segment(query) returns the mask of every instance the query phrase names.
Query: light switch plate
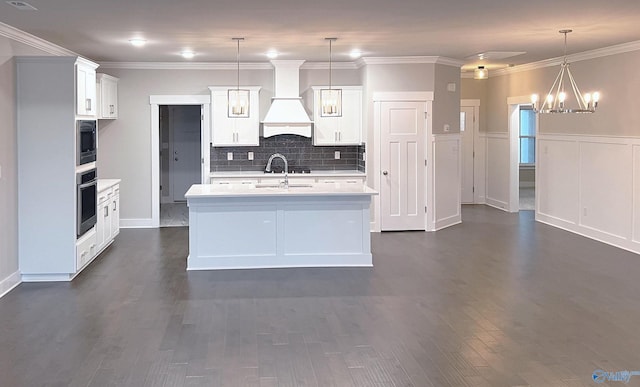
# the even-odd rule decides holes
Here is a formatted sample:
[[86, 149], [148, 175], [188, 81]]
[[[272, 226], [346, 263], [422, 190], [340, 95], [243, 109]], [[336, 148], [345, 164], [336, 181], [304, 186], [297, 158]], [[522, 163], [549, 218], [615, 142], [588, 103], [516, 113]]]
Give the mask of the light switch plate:
[[455, 92], [456, 90], [456, 83], [448, 83], [447, 86], [447, 90], [450, 92]]
[[232, 161], [233, 159], [233, 152], [228, 152], [227, 155], [227, 159], [228, 161]]
[[247, 156], [248, 158], [248, 160], [254, 160], [254, 152], [248, 152]]
[[444, 127], [444, 132], [449, 132], [450, 130], [450, 126], [449, 124], [445, 124]]
[[334, 158], [335, 159], [340, 159], [340, 151], [335, 151]]

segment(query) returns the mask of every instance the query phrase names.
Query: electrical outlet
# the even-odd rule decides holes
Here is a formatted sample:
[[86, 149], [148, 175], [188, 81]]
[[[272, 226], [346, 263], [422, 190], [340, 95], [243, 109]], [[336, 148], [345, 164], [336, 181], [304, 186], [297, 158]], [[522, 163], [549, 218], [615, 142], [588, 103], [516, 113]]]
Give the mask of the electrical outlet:
[[362, 156], [362, 160], [365, 161], [366, 161], [366, 152], [363, 152]]
[[340, 151], [335, 151], [334, 158], [335, 159], [340, 159]]
[[228, 152], [227, 155], [227, 159], [228, 161], [232, 161], [233, 159], [233, 152]]
[[450, 92], [455, 92], [456, 90], [456, 83], [448, 83], [447, 86], [447, 90]]
[[247, 154], [248, 160], [254, 160], [254, 152], [248, 152]]

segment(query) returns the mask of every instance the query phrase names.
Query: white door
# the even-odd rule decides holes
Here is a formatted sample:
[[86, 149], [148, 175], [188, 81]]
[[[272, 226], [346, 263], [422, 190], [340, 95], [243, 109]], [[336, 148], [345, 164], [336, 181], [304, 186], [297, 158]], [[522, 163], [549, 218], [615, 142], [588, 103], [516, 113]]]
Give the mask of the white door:
[[406, 230], [425, 230], [425, 202], [425, 123], [425, 102], [380, 102], [381, 153], [380, 157], [381, 167], [381, 190], [380, 194], [381, 208], [381, 231]]
[[201, 177], [201, 156], [200, 152], [201, 120], [201, 106], [172, 106], [169, 111], [170, 119], [170, 130], [172, 133], [172, 149], [170, 174], [169, 178], [172, 186], [172, 197], [173, 201], [186, 201], [184, 195], [191, 185], [200, 183]]
[[474, 126], [474, 106], [462, 106], [461, 108], [460, 127], [462, 139], [462, 167], [461, 190], [461, 202], [466, 204], [470, 203], [474, 203], [474, 134], [473, 130]]

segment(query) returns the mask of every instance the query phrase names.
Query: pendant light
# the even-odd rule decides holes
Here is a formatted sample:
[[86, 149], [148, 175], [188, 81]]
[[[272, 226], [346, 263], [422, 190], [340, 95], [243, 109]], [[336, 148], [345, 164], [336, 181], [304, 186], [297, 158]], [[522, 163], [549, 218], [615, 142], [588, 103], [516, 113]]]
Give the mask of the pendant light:
[[474, 79], [479, 80], [487, 79], [488, 77], [488, 70], [484, 67], [486, 66], [478, 66], [474, 71]]
[[228, 117], [233, 118], [244, 118], [249, 117], [249, 106], [250, 94], [248, 89], [240, 89], [240, 64], [239, 60], [240, 42], [245, 40], [242, 38], [233, 38], [231, 39], [237, 42], [237, 80], [236, 89], [228, 89]]
[[326, 41], [329, 41], [329, 89], [321, 89], [320, 99], [321, 105], [321, 117], [340, 117], [342, 112], [342, 90], [332, 88], [332, 43], [338, 39], [336, 38], [325, 38]]
[[[538, 109], [538, 95], [534, 93], [531, 97], [533, 108], [536, 113], [592, 113], [596, 111], [600, 97], [599, 92], [587, 93], [582, 95], [578, 87], [570, 70], [569, 64], [567, 61], [567, 34], [573, 31], [570, 29], [563, 29], [558, 32], [564, 35], [564, 56], [560, 71], [553, 84], [542, 105]], [[573, 95], [577, 103], [577, 107], [568, 107], [567, 104], [569, 96], [565, 89], [565, 82], [570, 84]]]

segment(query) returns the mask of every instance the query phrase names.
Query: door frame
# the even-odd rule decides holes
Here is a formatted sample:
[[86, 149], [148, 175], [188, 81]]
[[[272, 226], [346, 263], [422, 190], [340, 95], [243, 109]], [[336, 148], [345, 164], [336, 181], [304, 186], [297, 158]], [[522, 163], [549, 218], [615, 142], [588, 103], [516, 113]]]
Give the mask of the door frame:
[[[420, 91], [416, 92], [373, 92], [374, 111], [373, 122], [373, 130], [374, 145], [373, 154], [376, 156], [369, 159], [373, 161], [371, 170], [369, 175], [373, 177], [373, 188], [380, 193], [381, 181], [381, 125], [380, 121], [381, 107], [381, 102], [424, 102], [426, 114], [425, 121], [425, 145], [424, 154], [429, 166], [433, 165], [432, 154], [429, 149], [433, 139], [432, 126], [432, 106], [434, 97], [434, 93], [430, 91]], [[425, 168], [426, 172], [425, 181], [425, 202], [427, 206], [427, 212], [425, 215], [425, 231], [433, 231], [435, 227], [432, 214], [434, 208], [432, 186], [433, 188], [433, 175], [432, 168]], [[381, 232], [381, 207], [380, 194], [373, 197], [374, 213], [374, 219], [370, 229], [375, 232]]]
[[159, 105], [200, 105], [202, 110], [201, 131], [201, 175], [203, 183], [207, 183], [209, 178], [210, 168], [210, 111], [211, 99], [210, 95], [151, 95], [149, 101], [150, 101], [151, 127], [151, 202], [152, 210], [151, 227], [156, 228], [160, 227], [160, 164], [159, 113]]
[[486, 185], [485, 166], [485, 153], [486, 145], [483, 138], [481, 137], [479, 128], [480, 114], [480, 99], [461, 99], [460, 106], [463, 107], [473, 107], [475, 119], [473, 125], [473, 149], [474, 155], [473, 159], [474, 163], [473, 170], [474, 187], [473, 200], [473, 204], [485, 204], [486, 200], [485, 189]]
[[[175, 195], [174, 189], [175, 159], [175, 139], [174, 141], [175, 130], [172, 119], [173, 115], [172, 108], [179, 106], [199, 106], [202, 114], [203, 105], [169, 105], [169, 135], [170, 139], [169, 146], [170, 157], [169, 158], [169, 178], [168, 182], [169, 190], [169, 197], [172, 203], [180, 202], [184, 202], [184, 198], [181, 200], [176, 200]], [[203, 157], [201, 157], [201, 184], [202, 182]], [[201, 148], [201, 153], [204, 152], [204, 147], [202, 147], [202, 138], [200, 138]], [[202, 137], [202, 117], [201, 122], [200, 134]]]
[[[508, 190], [509, 194], [508, 201], [508, 212], [520, 212], [519, 195], [519, 171], [520, 149], [519, 139], [520, 137], [520, 125], [519, 110], [521, 105], [531, 106], [532, 104], [530, 96], [507, 97], [508, 113], [509, 137], [509, 185]], [[536, 114], [535, 134], [537, 140], [539, 129], [539, 115]], [[536, 144], [536, 163], [538, 155], [537, 142]], [[535, 196], [537, 199], [537, 187], [534, 187]]]

